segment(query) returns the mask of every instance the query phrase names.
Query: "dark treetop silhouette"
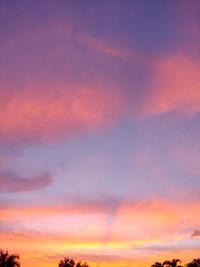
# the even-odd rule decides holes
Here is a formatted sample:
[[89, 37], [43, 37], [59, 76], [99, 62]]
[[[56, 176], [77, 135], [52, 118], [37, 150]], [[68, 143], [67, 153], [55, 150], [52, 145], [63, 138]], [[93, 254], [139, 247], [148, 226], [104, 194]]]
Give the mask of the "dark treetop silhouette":
[[182, 262], [178, 259], [174, 259], [171, 261], [166, 261], [162, 262], [164, 263], [156, 262], [152, 265], [150, 266], [153, 267], [183, 267], [182, 265], [178, 265], [179, 261], [180, 263]]
[[[0, 267], [20, 267], [19, 259], [20, 259], [19, 255], [15, 254], [9, 254], [7, 250], [5, 251], [1, 249], [0, 250]], [[81, 261], [77, 262], [75, 262], [72, 258], [64, 257], [63, 260], [62, 258], [58, 264], [58, 267], [90, 267], [86, 262], [82, 263]], [[164, 261], [163, 263], [157, 262], [150, 266], [152, 267], [184, 267], [178, 263], [180, 263], [182, 262], [178, 259], [174, 259], [171, 261]], [[184, 265], [186, 267], [200, 267], [200, 258], [197, 258]]]
[[[163, 263], [159, 262], [155, 262], [152, 266], [151, 264], [151, 267], [184, 267], [181, 265], [178, 264], [182, 262], [178, 259], [174, 259], [171, 261], [164, 261]], [[187, 267], [200, 267], [200, 258], [196, 258], [198, 259], [195, 259], [189, 263], [188, 263], [185, 265], [184, 266]]]
[[19, 259], [20, 259], [19, 255], [13, 254], [11, 254], [9, 255], [8, 251], [6, 251], [0, 250], [0, 267], [20, 267]]
[[188, 267], [200, 267], [200, 258], [196, 259], [195, 259], [191, 262], [186, 265]]
[[163, 262], [163, 266], [170, 267], [184, 267], [182, 265], [178, 265], [179, 261], [180, 263], [182, 262], [178, 259], [174, 259], [171, 261], [167, 261]]
[[159, 262], [155, 262], [152, 266], [151, 264], [151, 267], [162, 267], [163, 265], [163, 264]]
[[59, 263], [58, 267], [89, 267], [89, 265], [85, 262], [86, 263], [81, 263], [81, 261], [80, 261], [76, 263], [75, 262], [73, 259], [71, 259], [64, 257]]

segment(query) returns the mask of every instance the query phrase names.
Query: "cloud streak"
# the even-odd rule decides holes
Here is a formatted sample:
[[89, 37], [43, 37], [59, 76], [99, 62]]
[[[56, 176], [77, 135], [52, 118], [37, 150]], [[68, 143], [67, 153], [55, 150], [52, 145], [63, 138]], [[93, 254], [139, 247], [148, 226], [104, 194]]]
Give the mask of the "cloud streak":
[[11, 172], [3, 172], [5, 173], [0, 173], [0, 193], [22, 192], [38, 190], [45, 187], [49, 185], [52, 181], [52, 179], [50, 175], [48, 174], [43, 174], [43, 175], [31, 178], [23, 178], [18, 176]]

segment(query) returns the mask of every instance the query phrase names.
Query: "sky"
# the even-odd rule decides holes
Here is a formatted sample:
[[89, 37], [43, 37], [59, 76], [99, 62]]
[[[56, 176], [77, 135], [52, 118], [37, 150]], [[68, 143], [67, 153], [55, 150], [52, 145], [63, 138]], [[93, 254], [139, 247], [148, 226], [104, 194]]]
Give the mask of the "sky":
[[50, 267], [57, 266], [60, 259], [65, 256], [86, 261], [92, 266], [108, 267], [147, 267], [156, 262], [179, 257], [185, 262], [199, 256], [200, 246], [200, 65], [200, 0], [167, 1], [149, 0], [39, 0], [0, 0], [0, 205], [0, 248], [20, 254], [23, 267]]

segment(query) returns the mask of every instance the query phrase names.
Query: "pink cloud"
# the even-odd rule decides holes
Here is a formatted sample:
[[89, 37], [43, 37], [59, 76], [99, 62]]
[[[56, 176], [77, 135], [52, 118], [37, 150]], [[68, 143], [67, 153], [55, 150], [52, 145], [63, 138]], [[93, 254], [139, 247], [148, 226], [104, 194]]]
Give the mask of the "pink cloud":
[[148, 100], [143, 103], [143, 109], [144, 115], [149, 116], [175, 111], [175, 112], [179, 112], [188, 116], [193, 116], [200, 112], [200, 68], [199, 64], [195, 62], [184, 56], [176, 56], [178, 57], [165, 59], [154, 63], [155, 73], [153, 85], [154, 87], [150, 91]]
[[22, 90], [12, 93], [8, 90], [1, 90], [0, 125], [0, 137], [6, 140], [20, 140], [20, 139], [36, 141], [56, 141], [62, 138], [85, 132], [91, 129], [95, 130], [104, 128], [116, 122], [125, 116], [129, 116], [131, 112], [135, 118], [153, 116], [170, 112], [178, 112], [187, 116], [193, 116], [200, 111], [200, 80], [199, 65], [191, 61], [184, 56], [165, 60], [155, 63], [151, 63], [155, 70], [152, 84], [146, 96], [140, 98], [136, 106], [131, 104], [134, 98], [135, 103], [137, 100], [137, 96], [130, 95], [129, 91], [123, 90], [123, 88], [107, 88], [95, 85], [71, 85], [61, 86], [56, 84], [49, 86], [35, 85], [29, 86]]
[[[20, 142], [21, 139], [36, 142], [41, 141], [45, 142], [61, 140], [60, 139], [82, 133], [91, 129], [95, 130], [103, 128], [116, 122], [125, 116], [138, 118], [158, 115], [170, 112], [179, 112], [188, 116], [192, 116], [200, 112], [200, 78], [199, 64], [192, 61], [186, 56], [179, 56], [157, 60], [150, 58], [145, 58], [140, 52], [133, 49], [129, 51], [117, 48], [103, 39], [97, 38], [84, 34], [77, 33], [67, 21], [55, 21], [45, 24], [40, 28], [33, 28], [29, 31], [22, 31], [7, 40], [3, 41], [3, 47], [10, 50], [14, 54], [20, 56], [19, 50], [21, 52], [20, 40], [24, 40], [25, 47], [31, 47], [32, 43], [36, 48], [41, 46], [45, 55], [44, 60], [40, 62], [43, 67], [49, 65], [58, 63], [66, 52], [75, 55], [81, 53], [78, 49], [79, 45], [86, 45], [89, 51], [94, 51], [101, 56], [101, 53], [125, 60], [129, 62], [136, 61], [141, 64], [147, 64], [152, 66], [153, 72], [152, 77], [153, 83], [149, 84], [149, 88], [143, 88], [144, 91], [139, 100], [134, 90], [138, 89], [133, 85], [132, 91], [125, 88], [115, 88], [110, 84], [106, 87], [100, 85], [98, 81], [88, 81], [81, 86], [82, 80], [78, 81], [78, 85], [62, 85], [54, 84], [49, 86], [45, 85], [43, 86], [40, 82], [26, 86], [15, 91], [12, 87], [8, 89], [10, 80], [10, 73], [8, 73], [7, 82], [4, 81], [5, 87], [0, 89], [0, 139]], [[62, 75], [75, 72], [75, 67], [66, 62], [61, 71], [63, 71]], [[50, 50], [48, 47], [49, 39], [54, 45]], [[14, 71], [12, 75], [16, 74], [18, 68], [14, 67]], [[26, 63], [26, 55], [22, 55]], [[39, 55], [43, 56], [41, 49]], [[29, 57], [34, 62], [35, 58]], [[112, 81], [116, 77], [110, 77]], [[36, 61], [41, 59], [39, 56]], [[35, 62], [36, 66], [39, 62]]]
[[108, 125], [120, 115], [122, 111], [122, 101], [118, 91], [111, 90], [108, 92], [93, 86], [89, 87], [66, 87], [59, 88], [55, 84], [54, 88], [41, 87], [33, 86], [25, 90], [21, 90], [14, 94], [5, 92], [1, 101], [0, 120], [0, 136], [6, 139], [44, 140], [56, 140], [64, 136], [70, 136], [91, 128], [96, 129], [104, 125]]
[[[155, 239], [159, 238], [168, 239], [168, 233], [170, 232], [170, 237], [181, 237], [184, 231], [183, 237], [189, 237], [191, 225], [198, 228], [200, 217], [198, 212], [200, 203], [198, 201], [186, 202], [171, 201], [163, 199], [156, 199], [139, 201], [127, 200], [122, 202], [110, 199], [104, 201], [102, 200], [92, 200], [88, 202], [83, 199], [81, 202], [75, 202], [59, 203], [54, 199], [54, 204], [42, 205], [39, 207], [33, 205], [27, 206], [24, 204], [18, 205], [10, 203], [4, 205], [1, 209], [0, 218], [6, 218], [11, 222], [16, 218], [23, 218], [26, 222], [28, 214], [28, 218], [32, 218], [32, 226], [36, 220], [37, 221], [54, 220], [59, 222], [61, 217], [69, 223], [71, 219], [76, 218], [80, 215], [83, 217], [82, 224], [86, 223], [85, 218], [88, 218], [97, 225], [101, 222], [102, 227], [108, 224], [108, 216], [113, 216], [112, 225], [109, 229], [112, 238], [123, 240], [136, 240]], [[134, 223], [134, 229], [131, 228]]]

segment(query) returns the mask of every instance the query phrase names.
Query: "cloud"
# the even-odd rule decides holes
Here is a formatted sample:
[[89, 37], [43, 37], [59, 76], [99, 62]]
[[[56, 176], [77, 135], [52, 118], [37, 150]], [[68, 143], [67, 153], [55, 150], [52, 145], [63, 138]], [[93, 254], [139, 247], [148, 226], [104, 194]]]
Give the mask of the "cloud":
[[84, 35], [80, 35], [80, 39], [82, 43], [84, 43], [94, 50], [99, 52], [102, 53], [112, 56], [112, 57], [124, 59], [128, 57], [129, 55], [130, 57], [129, 52], [124, 50], [115, 48], [110, 45], [109, 45], [103, 40], [102, 39], [89, 36]]
[[[105, 38], [98, 38], [86, 33], [77, 31], [67, 20], [54, 20], [38, 26], [31, 27], [30, 32], [24, 29], [5, 38], [2, 45], [5, 50], [3, 64], [2, 62], [3, 79], [0, 90], [0, 143], [19, 143], [23, 140], [27, 143], [42, 142], [50, 143], [89, 131], [96, 131], [118, 122], [125, 117], [138, 119], [142, 117], [148, 117], [177, 111], [186, 116], [193, 116], [200, 112], [200, 82], [199, 63], [192, 61], [187, 55], [181, 56], [168, 56], [168, 58], [159, 58], [155, 59], [144, 55], [133, 47], [128, 51], [122, 48], [118, 48], [107, 42]], [[130, 74], [139, 65], [143, 74], [140, 79]], [[151, 76], [153, 82], [143, 85], [146, 74]], [[110, 57], [122, 59], [116, 67]], [[115, 87], [117, 76], [121, 77], [121, 83]], [[12, 62], [14, 57], [16, 62], [21, 62], [20, 66]], [[84, 49], [87, 49], [86, 58], [83, 54]], [[147, 69], [151, 69], [152, 73], [147, 73]], [[140, 87], [142, 92], [138, 94]], [[49, 82], [45, 85], [44, 80]], [[127, 68], [127, 73], [123, 70]]]
[[0, 120], [0, 137], [11, 141], [23, 139], [28, 141], [41, 140], [45, 141], [49, 140], [53, 141], [65, 136], [71, 136], [76, 133], [83, 132], [91, 128], [97, 128], [102, 125], [108, 125], [112, 123], [113, 119], [119, 115], [121, 110], [121, 102], [117, 92], [108, 92], [92, 87], [68, 87], [58, 88], [57, 86], [49, 88], [33, 86], [34, 87], [11, 94], [6, 93], [1, 101]]
[[146, 100], [143, 104], [143, 111], [145, 116], [152, 116], [166, 113], [174, 111], [179, 112], [185, 115], [189, 116], [193, 116], [200, 112], [200, 68], [199, 63], [193, 61], [186, 56], [178, 56], [162, 59], [153, 63], [154, 70], [152, 87]]
[[200, 237], [200, 229], [196, 229], [196, 231], [195, 229], [191, 235], [191, 237]]
[[[19, 142], [23, 140], [34, 142], [36, 141], [51, 142], [59, 140], [63, 138], [86, 132], [92, 129], [93, 131], [104, 128], [115, 123], [124, 117], [130, 117], [131, 115], [136, 118], [153, 116], [170, 112], [179, 112], [184, 115], [189, 116], [193, 116], [200, 111], [200, 94], [199, 65], [184, 57], [175, 58], [162, 60], [156, 63], [151, 63], [155, 70], [152, 77], [153, 81], [148, 91], [144, 88], [145, 95], [137, 101], [137, 96], [128, 90], [121, 88], [107, 88], [95, 85], [61, 85], [55, 84], [49, 85], [33, 85], [14, 91], [1, 89], [0, 126], [0, 139]], [[133, 98], [138, 103], [136, 106], [132, 105]]]
[[[54, 251], [60, 253], [68, 253], [68, 255], [77, 255], [82, 252], [82, 260], [87, 254], [92, 256], [87, 260], [93, 260], [92, 255], [100, 255], [107, 254], [123, 256], [124, 250], [130, 259], [144, 259], [143, 255], [150, 253], [154, 258], [158, 257], [159, 252], [167, 253], [179, 250], [180, 254], [196, 252], [195, 247], [197, 247], [195, 240], [191, 240], [192, 243], [186, 244], [185, 240], [188, 238], [188, 229], [191, 229], [191, 225], [198, 225], [199, 219], [199, 203], [193, 202], [178, 202], [161, 199], [153, 200], [148, 199], [144, 201], [120, 201], [113, 198], [102, 198], [89, 200], [79, 199], [77, 204], [68, 202], [63, 199], [60, 204], [56, 203], [52, 208], [53, 198], [51, 203], [48, 202], [49, 207], [40, 206], [34, 208], [22, 206], [14, 209], [11, 208], [0, 210], [0, 219], [4, 220], [4, 225], [2, 224], [1, 238], [4, 240], [4, 244], [9, 247], [25, 250], [23, 244], [31, 240], [30, 246], [26, 249], [32, 251], [38, 250], [44, 252]], [[108, 236], [107, 229], [109, 209], [106, 208], [106, 202], [112, 206], [109, 202], [114, 203], [115, 208], [115, 219], [109, 229], [110, 235]], [[191, 221], [186, 221], [186, 218], [192, 218]], [[9, 227], [4, 226], [9, 221]], [[20, 220], [16, 224], [16, 218]], [[55, 249], [55, 241], [57, 245]], [[191, 250], [192, 246], [195, 249]]]
[[44, 187], [48, 186], [51, 182], [52, 180], [50, 176], [51, 175], [45, 174], [32, 178], [23, 178], [18, 176], [11, 172], [6, 172], [4, 173], [0, 173], [0, 193], [18, 192], [31, 191], [37, 190]]
[[[63, 222], [65, 219], [66, 227], [75, 218], [81, 216], [83, 225], [91, 222], [98, 226], [101, 221], [102, 228], [104, 225], [107, 232], [108, 228], [112, 232], [112, 236], [120, 236], [124, 239], [129, 240], [160, 238], [168, 238], [168, 232], [171, 231], [171, 236], [176, 235], [188, 229], [192, 224], [197, 226], [199, 221], [198, 208], [199, 210], [199, 202], [194, 201], [190, 203], [165, 200], [166, 199], [147, 199], [142, 201], [138, 200], [121, 200], [113, 198], [95, 199], [86, 200], [83, 198], [75, 199], [62, 199], [49, 198], [38, 206], [33, 203], [29, 204], [25, 203], [18, 204], [9, 202], [1, 208], [0, 218], [9, 218], [11, 222], [14, 218], [22, 218], [26, 221], [26, 217], [33, 218], [37, 221], [54, 220], [54, 223], [60, 223], [60, 219], [61, 217]], [[135, 230], [131, 229], [133, 224]]]
[[[22, 208], [23, 210], [26, 209], [27, 214], [34, 214], [34, 216], [41, 215], [47, 216], [56, 215], [63, 215], [61, 214], [70, 215], [88, 214], [90, 215], [97, 214], [114, 215], [119, 208], [123, 204], [123, 200], [113, 197], [109, 197], [89, 198], [76, 196], [72, 197], [68, 196], [69, 197], [61, 197], [57, 196], [56, 198], [48, 199], [42, 203], [41, 202], [39, 208], [35, 203], [31, 203], [13, 202], [10, 200], [5, 200], [1, 199], [0, 205], [0, 209], [2, 216], [5, 211], [5, 215], [10, 210], [14, 211], [13, 212], [14, 215], [16, 210], [18, 213], [18, 209]], [[31, 179], [20, 178], [20, 181], [29, 180]], [[137, 201], [131, 201], [132, 205], [136, 205]], [[4, 175], [4, 181], [6, 178]]]

